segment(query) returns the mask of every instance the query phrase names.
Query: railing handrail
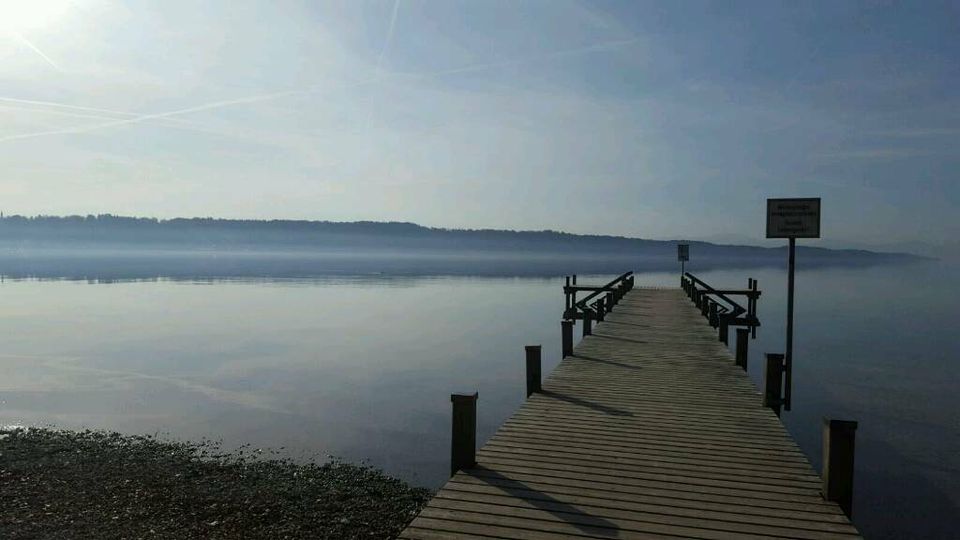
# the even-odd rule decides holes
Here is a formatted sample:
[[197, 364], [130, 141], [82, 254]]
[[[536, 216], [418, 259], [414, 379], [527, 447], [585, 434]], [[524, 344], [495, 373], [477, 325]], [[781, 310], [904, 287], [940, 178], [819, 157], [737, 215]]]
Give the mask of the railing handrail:
[[632, 275], [634, 271], [629, 271], [622, 274], [610, 282], [599, 288], [589, 295], [575, 304], [578, 307], [583, 308], [587, 302], [602, 293], [608, 290], [612, 290], [616, 284], [622, 281]]
[[[572, 285], [571, 276], [567, 276], [566, 283], [563, 288], [565, 299], [563, 319], [578, 319], [588, 315], [592, 317], [602, 316], [600, 305], [601, 297], [591, 304], [589, 302], [604, 293], [612, 293], [608, 298], [615, 303], [627, 291], [632, 287], [632, 280], [633, 270], [624, 273], [602, 286], [577, 286], [576, 281], [576, 275], [572, 275]], [[585, 297], [577, 302], [576, 293], [580, 291], [592, 291]], [[609, 311], [610, 306], [604, 306], [604, 311]]]
[[727, 294], [742, 294], [747, 296], [750, 300], [760, 296], [761, 291], [752, 289], [744, 290], [740, 291], [736, 290], [717, 290], [702, 280], [698, 278], [688, 271], [683, 274], [696, 284], [699, 284], [706, 293], [716, 296], [729, 304], [736, 311], [732, 314], [733, 318], [743, 313], [746, 313], [754, 318], [756, 314], [752, 312], [727, 296]]

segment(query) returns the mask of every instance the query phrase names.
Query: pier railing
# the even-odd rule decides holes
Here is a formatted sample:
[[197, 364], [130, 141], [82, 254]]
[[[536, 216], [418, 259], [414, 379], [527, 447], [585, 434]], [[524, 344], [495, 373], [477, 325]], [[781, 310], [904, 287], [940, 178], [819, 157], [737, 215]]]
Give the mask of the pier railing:
[[[749, 278], [747, 289], [716, 289], [691, 273], [687, 272], [681, 277], [681, 287], [708, 320], [711, 326], [718, 329], [720, 334], [720, 340], [727, 344], [729, 326], [739, 326], [747, 328], [750, 332], [752, 338], [756, 339], [756, 328], [761, 325], [757, 315], [757, 301], [761, 293], [756, 280]], [[746, 308], [731, 297], [740, 296], [745, 297]]]
[[[634, 280], [632, 270], [620, 275], [611, 281], [601, 286], [577, 285], [577, 275], [566, 276], [563, 290], [565, 298], [565, 305], [563, 318], [567, 320], [582, 320], [586, 317], [595, 320], [602, 320], [603, 315], [611, 309], [633, 286]], [[577, 300], [577, 293], [587, 292], [587, 297]]]
[[[757, 302], [761, 292], [755, 279], [749, 278], [747, 289], [716, 289], [690, 273], [684, 273], [681, 278], [681, 288], [718, 331], [720, 340], [726, 344], [729, 326], [740, 326], [736, 330], [735, 364], [747, 372], [748, 343], [760, 323], [757, 314]], [[610, 313], [634, 286], [633, 272], [626, 272], [603, 286], [578, 286], [576, 275], [566, 277], [564, 288], [565, 307], [561, 323], [562, 345], [561, 359], [573, 356], [573, 328], [576, 320], [582, 320], [583, 336], [591, 335], [592, 320], [602, 321], [605, 314]], [[823, 429], [823, 450], [822, 493], [825, 500], [836, 502], [847, 518], [852, 514], [853, 472], [856, 422], [824, 418]], [[451, 477], [461, 470], [477, 467], [476, 422], [478, 393], [452, 395]], [[779, 417], [782, 403], [783, 354], [767, 353], [761, 405], [771, 409]], [[542, 345], [527, 345], [525, 349], [526, 379], [526, 396], [543, 393]], [[578, 300], [576, 294], [586, 292], [587, 296]], [[696, 350], [697, 343], [690, 343], [691, 350]], [[745, 297], [745, 301], [736, 301], [735, 297]], [[655, 312], [643, 316], [657, 317]], [[655, 342], [647, 347], [658, 347]]]

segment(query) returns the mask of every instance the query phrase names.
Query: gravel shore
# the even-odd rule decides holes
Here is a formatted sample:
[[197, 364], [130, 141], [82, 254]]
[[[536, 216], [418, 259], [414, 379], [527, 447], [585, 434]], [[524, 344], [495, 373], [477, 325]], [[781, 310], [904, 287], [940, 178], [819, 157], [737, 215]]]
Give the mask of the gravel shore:
[[412, 519], [431, 495], [426, 489], [413, 488], [372, 468], [337, 462], [322, 464], [300, 464], [243, 448], [231, 453], [220, 452], [218, 444], [173, 442], [152, 437], [88, 431], [76, 432], [45, 429], [0, 430], [0, 539], [88, 538], [105, 539], [217, 538], [270, 539], [296, 538], [365, 539], [392, 538]]

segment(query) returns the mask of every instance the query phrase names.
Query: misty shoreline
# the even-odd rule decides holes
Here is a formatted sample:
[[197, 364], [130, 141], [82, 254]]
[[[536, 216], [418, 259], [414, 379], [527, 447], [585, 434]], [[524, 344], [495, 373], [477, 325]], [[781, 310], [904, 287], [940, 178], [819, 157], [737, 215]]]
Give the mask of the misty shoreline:
[[[12, 247], [0, 245], [0, 275], [7, 279], [33, 279], [116, 280], [252, 278], [256, 279], [313, 278], [328, 276], [435, 276], [554, 277], [571, 274], [617, 274], [627, 269], [639, 272], [674, 272], [680, 270], [674, 256], [614, 253], [570, 254], [566, 253], [499, 251], [459, 251], [451, 249], [365, 249], [284, 250], [182, 249], [155, 250], [139, 248], [122, 249], [100, 246], [59, 248], [47, 247]], [[783, 268], [786, 262], [785, 253], [778, 256], [750, 257], [735, 254], [694, 257], [686, 268], [693, 272], [723, 269]], [[822, 268], [859, 268], [882, 265], [913, 263], [926, 260], [919, 257], [798, 256], [799, 270]]]
[[[676, 240], [652, 240], [614, 236], [572, 234], [555, 231], [468, 230], [430, 228], [410, 223], [374, 222], [274, 221], [209, 219], [205, 218], [162, 220], [105, 215], [99, 216], [37, 217], [7, 216], [0, 220], [0, 276], [12, 279], [138, 280], [146, 279], [301, 278], [348, 275], [550, 277], [572, 274], [617, 274], [629, 269], [641, 272], [670, 272], [678, 270]], [[784, 267], [787, 254], [786, 246], [770, 247], [728, 245], [691, 241], [689, 270], [693, 271]], [[830, 249], [800, 245], [798, 249], [798, 268], [857, 267], [914, 262], [931, 259], [910, 254]]]

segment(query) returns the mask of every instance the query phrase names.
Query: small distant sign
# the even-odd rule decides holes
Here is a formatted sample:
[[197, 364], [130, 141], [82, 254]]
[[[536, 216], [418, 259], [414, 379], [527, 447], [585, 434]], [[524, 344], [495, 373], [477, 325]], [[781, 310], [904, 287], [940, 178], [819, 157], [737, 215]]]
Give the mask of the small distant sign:
[[767, 207], [766, 238], [820, 238], [820, 198], [791, 198], [789, 199], [767, 199]]
[[689, 244], [677, 244], [678, 252], [678, 261], [682, 262], [689, 261]]

